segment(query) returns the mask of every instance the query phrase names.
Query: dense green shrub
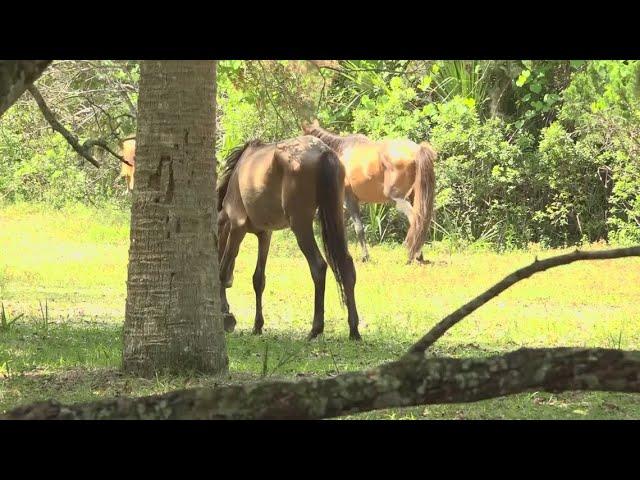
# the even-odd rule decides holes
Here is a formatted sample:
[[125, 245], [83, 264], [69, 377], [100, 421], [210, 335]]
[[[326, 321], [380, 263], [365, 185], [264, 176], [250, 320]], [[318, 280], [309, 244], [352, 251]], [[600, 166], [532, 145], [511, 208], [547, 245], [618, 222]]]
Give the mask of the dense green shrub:
[[[564, 102], [559, 118], [570, 132], [575, 144], [575, 152], [589, 168], [583, 178], [576, 178], [577, 183], [597, 183], [598, 187], [595, 192], [589, 192], [588, 199], [585, 204], [592, 208], [592, 217], [605, 224], [600, 227], [610, 239], [623, 243], [640, 242], [640, 61], [593, 61], [588, 64], [585, 71], [575, 76], [571, 84], [564, 92]], [[571, 164], [574, 160], [570, 157], [565, 160]]]
[[438, 222], [443, 234], [470, 240], [481, 240], [502, 245], [526, 243], [532, 236], [528, 222], [530, 205], [522, 201], [523, 190], [529, 177], [526, 164], [529, 157], [524, 153], [525, 142], [516, 142], [505, 124], [498, 117], [481, 123], [474, 100], [455, 97], [454, 99], [438, 106], [438, 112], [432, 118], [431, 142], [439, 153], [440, 160], [437, 165], [438, 193]]

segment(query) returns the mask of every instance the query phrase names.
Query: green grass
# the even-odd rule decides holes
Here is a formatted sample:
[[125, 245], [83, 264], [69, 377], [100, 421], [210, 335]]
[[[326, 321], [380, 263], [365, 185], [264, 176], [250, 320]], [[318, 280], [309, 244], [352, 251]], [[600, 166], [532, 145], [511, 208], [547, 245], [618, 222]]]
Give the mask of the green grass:
[[[127, 214], [76, 206], [58, 212], [41, 206], [19, 205], [0, 207], [0, 296], [8, 319], [24, 314], [17, 322], [0, 331], [0, 412], [25, 403], [52, 398], [65, 402], [87, 401], [119, 395], [138, 396], [192, 386], [259, 380], [265, 377], [295, 379], [313, 375], [324, 376], [366, 368], [395, 359], [442, 317], [481, 292], [513, 270], [529, 263], [537, 254], [541, 259], [563, 251], [517, 251], [501, 254], [479, 249], [448, 251], [441, 243], [425, 249], [425, 256], [436, 264], [429, 266], [405, 266], [405, 250], [399, 245], [373, 246], [370, 251], [373, 260], [367, 264], [357, 263], [357, 299], [364, 341], [358, 344], [348, 341], [346, 314], [339, 305], [336, 286], [330, 277], [327, 285], [325, 336], [311, 343], [303, 340], [311, 325], [313, 286], [306, 263], [289, 231], [275, 233], [267, 266], [267, 281], [264, 297], [265, 333], [261, 338], [250, 335], [255, 305], [251, 279], [255, 262], [256, 239], [248, 235], [237, 260], [234, 287], [228, 291], [229, 301], [239, 323], [235, 333], [227, 335], [231, 375], [226, 379], [193, 376], [141, 379], [120, 374], [129, 227]], [[640, 345], [640, 304], [637, 300], [640, 281], [640, 258], [597, 262], [580, 262], [542, 273], [520, 283], [464, 320], [436, 344], [435, 352], [440, 355], [477, 356], [509, 351], [524, 346], [587, 346], [638, 349]], [[439, 405], [372, 412], [347, 418], [402, 418], [425, 419], [484, 418], [640, 418], [640, 403], [635, 395], [596, 393], [530, 393], [469, 404]], [[39, 302], [48, 306], [48, 323], [44, 321]], [[352, 254], [359, 259], [355, 246], [351, 243]], [[267, 369], [263, 371], [268, 344]]]

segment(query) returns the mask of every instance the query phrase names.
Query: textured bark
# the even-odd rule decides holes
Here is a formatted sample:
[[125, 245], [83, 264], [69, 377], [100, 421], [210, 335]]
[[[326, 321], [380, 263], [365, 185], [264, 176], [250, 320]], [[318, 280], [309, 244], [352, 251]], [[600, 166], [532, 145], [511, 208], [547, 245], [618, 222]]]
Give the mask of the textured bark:
[[34, 81], [38, 79], [51, 62], [51, 60], [22, 60], [16, 61], [4, 60], [0, 60], [0, 117], [24, 92]]
[[553, 257], [540, 261], [536, 260], [530, 265], [514, 272], [474, 299], [450, 314], [438, 323], [432, 329], [410, 348], [408, 355], [423, 352], [432, 345], [451, 328], [474, 311], [516, 283], [531, 276], [536, 273], [555, 267], [582, 260], [602, 260], [620, 258], [632, 256], [640, 256], [640, 246], [589, 252], [576, 251], [572, 253]]
[[192, 371], [214, 374], [226, 372], [228, 363], [220, 309], [217, 252], [216, 196], [215, 143], [215, 61], [142, 61], [141, 66], [140, 91], [138, 105], [139, 117], [136, 154], [136, 182], [133, 194], [123, 360], [125, 372], [143, 376], [152, 376], [157, 370], [174, 373]]
[[500, 356], [470, 359], [436, 358], [428, 359], [419, 354], [364, 372], [344, 374], [330, 379], [305, 380], [296, 382], [272, 382], [229, 386], [212, 389], [194, 389], [135, 399], [120, 398], [113, 400], [67, 406], [52, 402], [45, 402], [15, 409], [1, 418], [8, 419], [318, 419], [385, 408], [432, 404], [470, 402], [534, 390], [556, 392], [572, 390], [640, 392], [640, 353], [606, 349], [523, 349]]

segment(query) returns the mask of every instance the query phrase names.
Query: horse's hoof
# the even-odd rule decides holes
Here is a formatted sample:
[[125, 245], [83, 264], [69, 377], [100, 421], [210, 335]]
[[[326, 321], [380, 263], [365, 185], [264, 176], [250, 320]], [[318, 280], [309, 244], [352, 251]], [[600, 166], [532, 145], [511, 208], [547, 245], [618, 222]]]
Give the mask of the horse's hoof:
[[362, 258], [362, 262], [365, 263], [369, 262], [370, 258], [368, 255], [367, 256], [363, 256]]
[[262, 335], [262, 328], [253, 327], [252, 334], [255, 335]]
[[235, 329], [236, 323], [237, 323], [235, 318], [233, 314], [229, 313], [225, 313], [224, 316], [224, 328], [225, 332], [230, 333], [232, 333]]
[[432, 261], [426, 260], [420, 255], [421, 256], [415, 258], [412, 260], [408, 260], [406, 264], [409, 265], [414, 263], [420, 265], [428, 265], [433, 263]]
[[222, 282], [222, 286], [227, 289], [232, 288], [234, 279], [234, 277], [233, 272], [228, 279], [226, 281]]
[[349, 339], [355, 341], [361, 341], [362, 339], [361, 335], [357, 331], [355, 332], [350, 332]]

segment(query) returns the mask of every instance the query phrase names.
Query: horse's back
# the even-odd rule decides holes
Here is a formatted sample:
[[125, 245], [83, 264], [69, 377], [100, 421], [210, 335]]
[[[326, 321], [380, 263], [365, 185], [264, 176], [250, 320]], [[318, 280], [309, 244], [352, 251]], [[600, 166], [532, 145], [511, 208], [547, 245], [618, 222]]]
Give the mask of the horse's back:
[[380, 145], [382, 150], [391, 163], [393, 164], [395, 168], [408, 168], [411, 164], [415, 163], [415, 157], [417, 156], [420, 146], [411, 140], [405, 139], [390, 139], [388, 140], [381, 140]]
[[312, 209], [315, 213], [316, 203], [316, 184], [317, 168], [323, 153], [331, 151], [323, 142], [312, 136], [302, 136], [255, 148], [248, 152], [238, 167], [238, 188], [245, 209], [252, 226], [256, 230], [276, 230], [288, 227], [290, 218], [300, 209]]
[[347, 183], [359, 200], [366, 203], [383, 203], [390, 200], [384, 192], [384, 185], [385, 181], [383, 159], [393, 166], [395, 178], [393, 180], [395, 189], [402, 194], [406, 194], [410, 189], [413, 183], [415, 174], [415, 159], [420, 147], [414, 141], [403, 139], [390, 139], [373, 142], [356, 144], [344, 150], [340, 160], [345, 165]]
[[380, 159], [380, 148], [377, 143], [372, 142], [356, 144], [345, 149], [340, 159], [345, 168], [346, 173], [345, 182], [359, 199], [365, 202], [376, 203], [386, 201], [382, 193], [382, 185], [384, 178], [384, 171]]

